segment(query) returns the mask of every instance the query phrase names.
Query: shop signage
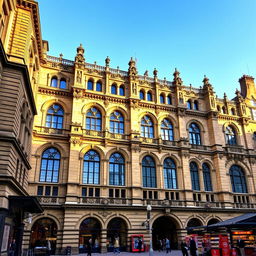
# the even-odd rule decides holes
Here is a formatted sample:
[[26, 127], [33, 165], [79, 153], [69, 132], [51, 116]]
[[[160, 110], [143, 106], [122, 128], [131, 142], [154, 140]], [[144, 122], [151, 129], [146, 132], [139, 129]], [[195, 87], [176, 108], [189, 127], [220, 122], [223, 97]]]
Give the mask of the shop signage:
[[230, 250], [228, 236], [219, 235], [219, 246], [222, 250], [222, 256], [230, 256]]
[[211, 249], [211, 256], [220, 256], [220, 250], [218, 249]]

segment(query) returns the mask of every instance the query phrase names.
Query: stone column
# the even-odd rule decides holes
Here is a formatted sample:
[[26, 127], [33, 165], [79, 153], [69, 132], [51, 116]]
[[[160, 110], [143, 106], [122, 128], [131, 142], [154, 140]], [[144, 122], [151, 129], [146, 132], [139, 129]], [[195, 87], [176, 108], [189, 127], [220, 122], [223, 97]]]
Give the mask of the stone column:
[[100, 247], [101, 245], [101, 253], [106, 253], [107, 251], [107, 229], [102, 229], [101, 236]]

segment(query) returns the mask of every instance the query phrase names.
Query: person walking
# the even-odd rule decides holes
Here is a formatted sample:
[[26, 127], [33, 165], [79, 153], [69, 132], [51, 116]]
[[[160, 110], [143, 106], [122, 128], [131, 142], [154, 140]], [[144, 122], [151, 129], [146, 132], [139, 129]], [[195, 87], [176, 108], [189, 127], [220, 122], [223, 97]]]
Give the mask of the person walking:
[[191, 256], [197, 256], [197, 251], [196, 253], [197, 249], [196, 243], [193, 237], [192, 238], [190, 241], [190, 252]]
[[142, 250], [142, 239], [140, 236], [138, 243], [138, 246], [139, 254]]
[[119, 246], [119, 239], [120, 238], [116, 237], [114, 243], [114, 255], [116, 253], [120, 253]]
[[239, 238], [237, 242], [238, 248], [239, 246], [240, 254], [241, 256], [245, 256], [245, 251], [244, 246], [245, 248], [245, 244], [244, 240], [239, 237]]
[[182, 241], [181, 244], [181, 248], [183, 256], [188, 256], [188, 247], [185, 241]]
[[92, 238], [90, 238], [87, 245], [87, 256], [91, 256], [92, 252]]
[[170, 244], [170, 240], [167, 238], [166, 237], [165, 242], [166, 253], [171, 252]]

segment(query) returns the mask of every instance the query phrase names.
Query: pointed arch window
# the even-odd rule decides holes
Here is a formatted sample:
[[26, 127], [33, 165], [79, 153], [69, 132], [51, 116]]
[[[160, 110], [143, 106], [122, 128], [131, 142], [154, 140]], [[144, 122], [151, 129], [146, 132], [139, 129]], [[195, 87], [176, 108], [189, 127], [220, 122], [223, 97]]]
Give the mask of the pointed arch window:
[[147, 116], [144, 116], [141, 120], [141, 136], [147, 138], [154, 138], [154, 125], [150, 117], [146, 115]]
[[153, 100], [152, 95], [152, 93], [151, 92], [147, 92], [147, 101], [152, 101]]
[[61, 78], [60, 83], [60, 89], [67, 89], [67, 85], [66, 80], [65, 78]]
[[198, 101], [195, 100], [194, 103], [194, 110], [199, 110], [199, 105]]
[[161, 134], [162, 140], [173, 141], [174, 139], [173, 126], [170, 120], [168, 119], [164, 119], [161, 123]]
[[124, 119], [122, 114], [118, 111], [115, 111], [111, 114], [110, 119], [110, 131], [111, 133], [120, 134], [124, 134]]
[[122, 155], [121, 154], [116, 152], [117, 153], [113, 153], [110, 157], [109, 164], [109, 183], [110, 185], [123, 186], [125, 185], [125, 161]]
[[226, 139], [226, 143], [229, 145], [237, 145], [236, 133], [235, 132], [234, 128], [230, 126], [227, 126], [225, 131]]
[[52, 147], [45, 150], [42, 155], [40, 172], [40, 176], [39, 181], [42, 182], [51, 182], [55, 183], [58, 182], [59, 175], [60, 163], [61, 156], [59, 152], [56, 148], [55, 148]]
[[57, 77], [53, 76], [55, 77], [52, 77], [51, 81], [51, 85], [49, 86], [57, 88], [58, 86], [58, 81]]
[[102, 82], [101, 81], [97, 81], [96, 86], [96, 91], [101, 92], [102, 90]]
[[100, 158], [99, 154], [95, 151], [94, 150], [90, 150], [84, 155], [83, 170], [83, 184], [99, 184], [100, 182]]
[[245, 176], [243, 169], [240, 166], [236, 165], [232, 165], [230, 169], [230, 176], [232, 185], [232, 189], [234, 193], [247, 193], [247, 188]]
[[170, 95], [168, 95], [167, 98], [167, 104], [170, 105], [172, 104], [172, 99]]
[[199, 178], [198, 167], [196, 163], [195, 162], [191, 162], [190, 165], [191, 182], [192, 184], [192, 190], [198, 190], [199, 192], [200, 188], [200, 183]]
[[210, 191], [214, 190], [212, 188], [212, 184], [211, 177], [210, 168], [208, 164], [207, 163], [203, 163], [202, 167], [203, 171], [204, 185], [205, 191]]
[[87, 83], [87, 89], [89, 90], [93, 90], [93, 81], [91, 80], [90, 79]]
[[201, 145], [201, 140], [200, 129], [196, 123], [191, 123], [189, 127], [189, 136], [190, 144], [197, 145]]
[[102, 127], [102, 117], [100, 112], [97, 108], [93, 107], [89, 109], [86, 114], [86, 129], [89, 130], [101, 131]]
[[175, 162], [170, 158], [166, 158], [164, 161], [164, 185], [166, 189], [177, 189], [177, 184], [176, 167]]
[[123, 85], [122, 84], [119, 88], [119, 95], [121, 96], [125, 96], [125, 90]]
[[160, 103], [163, 104], [165, 103], [165, 97], [162, 93], [160, 96]]
[[143, 90], [140, 90], [140, 99], [143, 100], [145, 99], [145, 94]]
[[45, 126], [50, 128], [59, 129], [63, 129], [63, 124], [64, 112], [61, 106], [57, 104], [54, 104], [48, 109], [46, 117], [46, 121]]
[[192, 104], [190, 100], [188, 100], [187, 103], [187, 108], [191, 110], [192, 108]]
[[111, 87], [111, 94], [117, 95], [117, 88], [116, 84], [113, 84]]
[[155, 162], [151, 156], [145, 156], [142, 161], [142, 165], [143, 183], [143, 187], [150, 187], [155, 188], [156, 186], [156, 171]]

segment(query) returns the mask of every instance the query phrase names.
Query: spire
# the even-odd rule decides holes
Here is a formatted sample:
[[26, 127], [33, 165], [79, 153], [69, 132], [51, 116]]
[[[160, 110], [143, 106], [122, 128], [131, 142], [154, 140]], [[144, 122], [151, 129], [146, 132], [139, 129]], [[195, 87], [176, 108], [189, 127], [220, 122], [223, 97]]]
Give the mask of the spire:
[[136, 64], [135, 60], [133, 60], [132, 56], [128, 64], [129, 65], [129, 69], [128, 70], [129, 76], [133, 77], [134, 78], [138, 73], [137, 71]]
[[213, 89], [212, 85], [209, 83], [209, 79], [210, 78], [206, 77], [206, 75], [204, 75], [204, 78], [202, 82], [203, 82], [203, 89], [205, 89], [209, 91], [212, 91]]
[[80, 64], [84, 64], [85, 63], [84, 52], [85, 52], [83, 47], [81, 43], [79, 47], [77, 47], [77, 53], [75, 58], [75, 62]]
[[179, 86], [182, 85], [183, 82], [181, 78], [179, 77], [180, 73], [177, 69], [176, 67], [175, 70], [173, 74], [174, 78], [173, 81], [173, 85]]
[[110, 59], [108, 55], [106, 59], [105, 58], [105, 63], [106, 67], [109, 67], [110, 61]]

